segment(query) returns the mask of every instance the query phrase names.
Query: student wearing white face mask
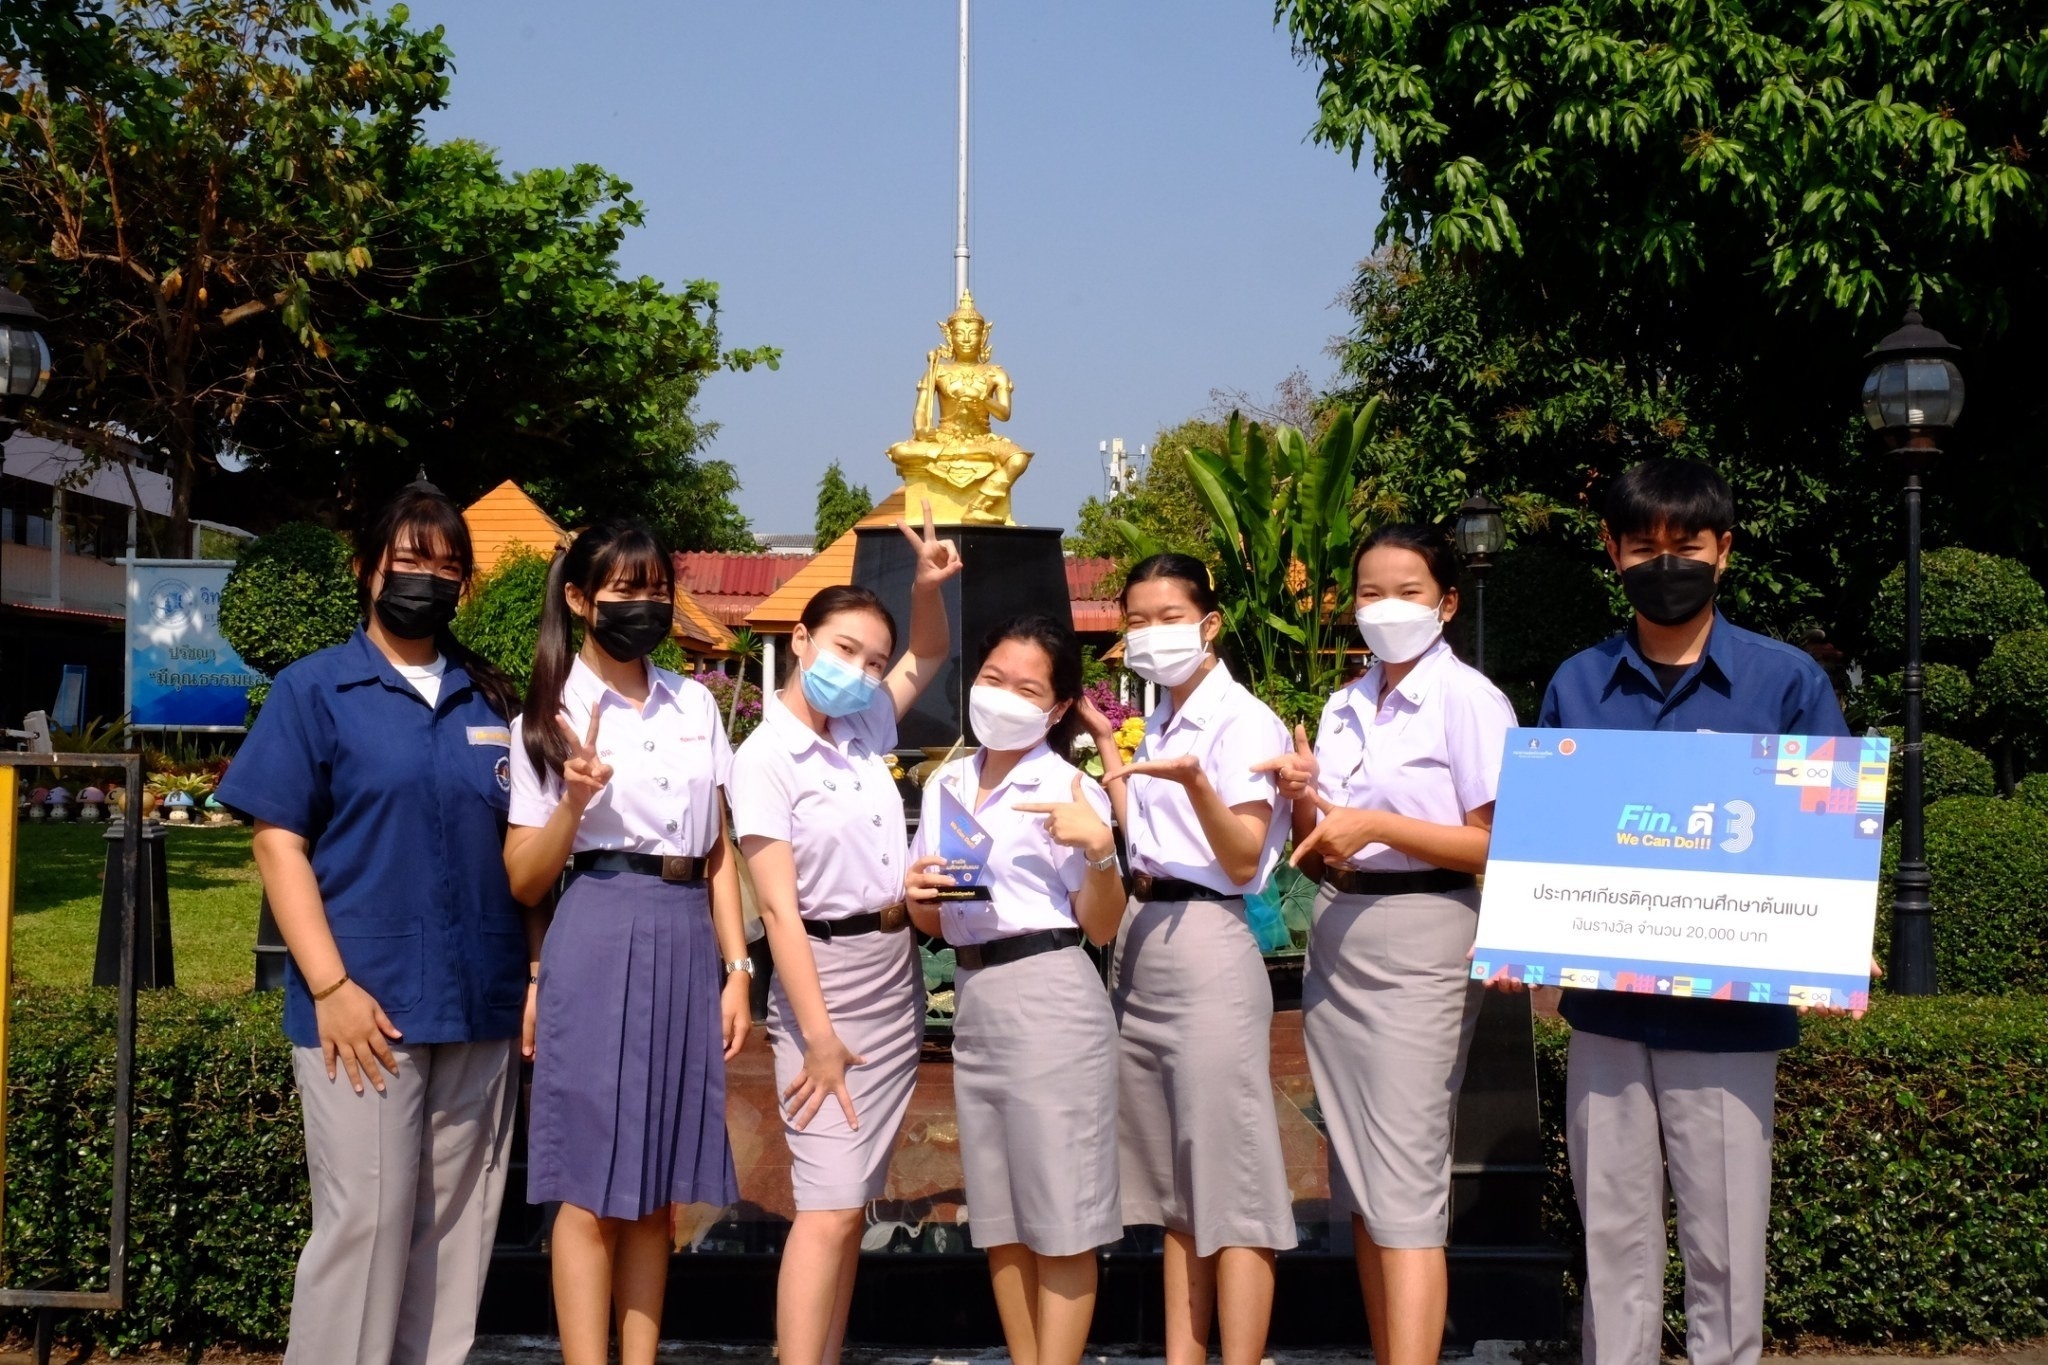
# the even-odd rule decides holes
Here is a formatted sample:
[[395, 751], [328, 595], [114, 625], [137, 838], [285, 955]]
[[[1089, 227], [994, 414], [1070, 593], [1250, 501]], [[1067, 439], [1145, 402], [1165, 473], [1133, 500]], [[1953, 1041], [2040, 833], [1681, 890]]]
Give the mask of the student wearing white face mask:
[[[1076, 727], [1073, 709], [1081, 694], [1081, 651], [1070, 626], [1026, 614], [991, 631], [970, 695], [970, 724], [984, 748], [945, 765], [926, 782], [909, 886], [913, 918], [925, 933], [942, 933], [958, 954], [953, 1075], [970, 1236], [986, 1253], [1011, 1360], [1038, 1365], [1077, 1365], [1086, 1342], [1096, 1295], [1096, 1249], [1123, 1234], [1118, 1190], [1116, 1025], [1106, 994], [1081, 941], [1109, 942], [1122, 915], [1125, 896], [1104, 791], [1061, 756]], [[938, 870], [946, 794], [986, 833], [986, 866], [972, 895]]]
[[1202, 1365], [1213, 1320], [1220, 1318], [1223, 1365], [1255, 1365], [1263, 1356], [1274, 1293], [1274, 1253], [1297, 1245], [1270, 1073], [1271, 989], [1243, 899], [1264, 887], [1288, 834], [1287, 803], [1277, 797], [1269, 759], [1289, 742], [1279, 717], [1234, 679], [1213, 648], [1222, 625], [1213, 586], [1200, 560], [1160, 553], [1133, 566], [1122, 595], [1127, 666], [1163, 691], [1132, 764], [1122, 765], [1106, 719], [1089, 706], [1082, 712], [1105, 762], [1105, 781], [1128, 840], [1133, 889], [1113, 960], [1112, 1000], [1120, 1025], [1120, 1143], [1124, 1222], [1166, 1228], [1164, 1279], [1167, 1365]]
[[1304, 1040], [1328, 1133], [1332, 1208], [1350, 1212], [1375, 1359], [1385, 1365], [1432, 1365], [1439, 1355], [1446, 1310], [1452, 1116], [1481, 995], [1467, 965], [1477, 926], [1476, 874], [1484, 869], [1506, 731], [1516, 723], [1511, 706], [1483, 675], [1459, 661], [1441, 635], [1458, 606], [1455, 557], [1441, 533], [1419, 526], [1391, 526], [1367, 537], [1356, 562], [1356, 617], [1375, 662], [1365, 675], [1330, 697], [1313, 751], [1298, 733], [1294, 751], [1269, 762], [1282, 794], [1293, 799], [1294, 863], [1321, 877], [1303, 996]]

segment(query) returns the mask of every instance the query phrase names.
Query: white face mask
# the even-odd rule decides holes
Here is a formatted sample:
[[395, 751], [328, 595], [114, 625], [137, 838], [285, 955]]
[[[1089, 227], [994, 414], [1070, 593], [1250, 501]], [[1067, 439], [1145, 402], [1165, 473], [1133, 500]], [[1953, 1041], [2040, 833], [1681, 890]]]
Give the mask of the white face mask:
[[1001, 751], [1025, 750], [1035, 746], [1049, 731], [1052, 721], [1051, 710], [1041, 711], [1013, 692], [998, 687], [976, 684], [970, 690], [969, 715], [974, 734], [986, 748]]
[[1441, 602], [1431, 607], [1405, 599], [1380, 599], [1360, 609], [1356, 616], [1357, 627], [1366, 646], [1378, 661], [1397, 665], [1416, 659], [1432, 646], [1442, 631]]
[[1202, 637], [1202, 623], [1159, 624], [1128, 631], [1125, 640], [1125, 659], [1127, 666], [1145, 680], [1171, 689], [1193, 677], [1209, 654], [1209, 647]]

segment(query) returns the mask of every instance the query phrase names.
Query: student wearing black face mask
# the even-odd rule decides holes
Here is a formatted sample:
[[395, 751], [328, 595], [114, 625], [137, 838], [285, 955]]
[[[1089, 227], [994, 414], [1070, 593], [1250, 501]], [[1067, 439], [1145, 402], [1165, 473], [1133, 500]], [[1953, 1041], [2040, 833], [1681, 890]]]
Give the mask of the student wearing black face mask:
[[361, 629], [346, 643], [308, 656], [280, 672], [219, 794], [223, 803], [255, 819], [254, 855], [289, 952], [284, 1015], [303, 1112], [312, 1196], [312, 1232], [298, 1265], [286, 1359], [293, 1362], [461, 1360], [467, 1354], [504, 1188], [518, 1090], [513, 1068], [530, 946], [500, 855], [510, 783], [508, 717], [517, 710], [517, 690], [495, 669], [460, 646], [446, 631], [474, 563], [467, 529], [456, 506], [430, 484], [408, 486], [356, 540]]
[[746, 1038], [752, 968], [741, 923], [737, 866], [726, 835], [725, 787], [733, 758], [715, 701], [704, 686], [648, 662], [672, 628], [674, 584], [670, 557], [641, 524], [614, 520], [585, 529], [550, 568], [536, 660], [523, 714], [513, 728], [510, 825], [503, 858], [514, 896], [527, 905], [542, 905], [567, 863], [572, 874], [541, 946], [527, 1000], [523, 1050], [533, 1059], [527, 1197], [533, 1203], [559, 1202], [550, 1258], [566, 1365], [602, 1365], [615, 1319], [622, 1365], [652, 1365], [665, 1290], [672, 1204], [731, 1204], [738, 1192], [725, 1126], [725, 1064]]
[[[1692, 1365], [1755, 1365], [1761, 1351], [1776, 1064], [1779, 1050], [1799, 1042], [1798, 1017], [1789, 1005], [1590, 991], [1566, 991], [1561, 1011], [1573, 1027], [1567, 1074], [1567, 1143], [1587, 1244], [1583, 1342], [1586, 1365], [1631, 1365], [1656, 1358], [1663, 1329], [1666, 1183], [1674, 1194], [1686, 1279], [1687, 1355]], [[1732, 491], [1714, 470], [1695, 462], [1659, 458], [1635, 466], [1616, 479], [1604, 503], [1604, 541], [1636, 616], [1627, 631], [1564, 662], [1550, 684], [1537, 722], [1544, 727], [1834, 736], [1849, 734], [1826, 673], [1801, 649], [1734, 626], [1713, 605], [1730, 554], [1735, 511]]]

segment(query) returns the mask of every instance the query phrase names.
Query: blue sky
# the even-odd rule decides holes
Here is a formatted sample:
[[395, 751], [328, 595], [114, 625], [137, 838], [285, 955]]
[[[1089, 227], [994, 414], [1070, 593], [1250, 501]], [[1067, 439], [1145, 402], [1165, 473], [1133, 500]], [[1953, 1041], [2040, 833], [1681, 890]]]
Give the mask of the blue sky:
[[[781, 370], [711, 378], [700, 411], [722, 428], [709, 453], [734, 463], [744, 483], [739, 502], [760, 532], [809, 531], [818, 476], [833, 458], [878, 497], [894, 485], [885, 447], [908, 436], [916, 380], [952, 299], [955, 6], [952, 0], [577, 0], [413, 0], [414, 22], [445, 25], [457, 62], [451, 107], [433, 118], [433, 135], [471, 137], [498, 148], [508, 169], [595, 161], [631, 181], [650, 218], [622, 254], [630, 273], [719, 281], [726, 344], [783, 347]], [[1264, 0], [975, 0], [973, 288], [1017, 391], [1009, 436], [1037, 454], [1014, 499], [1020, 522], [1065, 526], [1102, 481], [1097, 442], [1120, 434], [1131, 447], [1204, 407], [1216, 387], [1265, 394], [1296, 366], [1321, 383], [1332, 368], [1323, 348], [1348, 320], [1333, 302], [1370, 246], [1379, 211], [1373, 176], [1304, 137], [1315, 113], [1313, 75], [1296, 63]]]

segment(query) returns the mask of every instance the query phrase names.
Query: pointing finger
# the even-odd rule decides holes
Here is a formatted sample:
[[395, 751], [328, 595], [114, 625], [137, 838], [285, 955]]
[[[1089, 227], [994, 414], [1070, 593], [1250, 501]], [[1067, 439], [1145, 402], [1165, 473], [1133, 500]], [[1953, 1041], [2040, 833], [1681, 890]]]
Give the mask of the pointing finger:
[[936, 540], [932, 506], [930, 500], [927, 498], [922, 500], [922, 507], [924, 527], [924, 541], [929, 542]]
[[1052, 814], [1061, 808], [1059, 803], [1019, 803], [1011, 808], [1016, 811], [1021, 813], [1044, 814]]
[[1333, 812], [1335, 808], [1319, 791], [1310, 790], [1306, 793], [1314, 803], [1322, 814], [1327, 815]]
[[1299, 723], [1294, 727], [1294, 742], [1296, 752], [1302, 754], [1313, 754], [1313, 748], [1308, 738], [1303, 724]]
[[593, 705], [585, 739], [585, 746], [594, 751], [596, 746], [601, 718], [601, 703]]
[[1323, 837], [1323, 829], [1319, 827], [1298, 843], [1290, 861], [1290, 865], [1299, 869], [1303, 861], [1316, 847]]
[[1072, 781], [1072, 801], [1077, 804], [1081, 803], [1084, 797], [1082, 775], [1077, 771], [1074, 775]]

